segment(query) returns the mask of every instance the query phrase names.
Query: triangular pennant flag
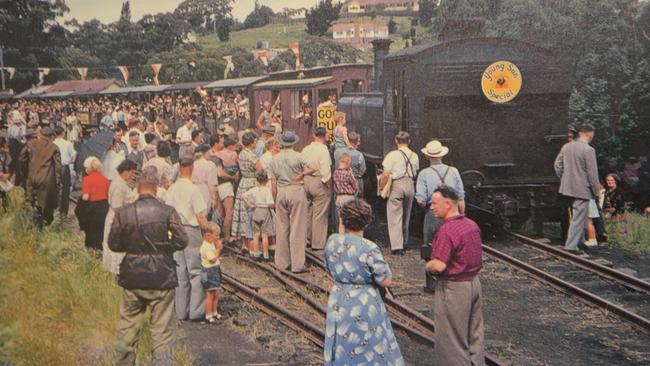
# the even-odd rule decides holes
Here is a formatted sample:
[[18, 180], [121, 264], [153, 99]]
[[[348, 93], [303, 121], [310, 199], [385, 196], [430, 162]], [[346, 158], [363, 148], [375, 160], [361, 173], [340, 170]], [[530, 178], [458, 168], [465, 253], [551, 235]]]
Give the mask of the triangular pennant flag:
[[15, 75], [16, 69], [15, 67], [5, 67], [4, 70], [5, 71], [9, 74], [9, 78], [10, 80], [13, 79], [14, 75]]
[[234, 71], [235, 67], [232, 61], [233, 56], [231, 55], [229, 56], [225, 56], [222, 58], [226, 61], [226, 65], [224, 71], [224, 79], [227, 79], [230, 72]]
[[267, 67], [268, 67], [268, 59], [267, 52], [264, 50], [260, 50], [262, 51], [258, 51], [258, 57], [263, 64]]
[[158, 75], [161, 68], [162, 64], [153, 64], [151, 65], [153, 72], [153, 78], [155, 85], [159, 85], [159, 82]]
[[77, 70], [80, 75], [82, 80], [85, 80], [87, 76], [88, 68], [86, 67], [78, 67]]
[[128, 84], [129, 74], [128, 68], [125, 66], [118, 66], [117, 68], [119, 69], [122, 74], [125, 84]]
[[48, 68], [38, 68], [39, 78], [39, 82], [37, 85], [37, 86], [41, 86], [44, 82], [44, 77], [48, 75], [50, 73], [50, 69]]
[[290, 48], [294, 54], [296, 60], [295, 67], [296, 70], [300, 70], [301, 69], [300, 52], [300, 46], [298, 42], [295, 42], [290, 44]]

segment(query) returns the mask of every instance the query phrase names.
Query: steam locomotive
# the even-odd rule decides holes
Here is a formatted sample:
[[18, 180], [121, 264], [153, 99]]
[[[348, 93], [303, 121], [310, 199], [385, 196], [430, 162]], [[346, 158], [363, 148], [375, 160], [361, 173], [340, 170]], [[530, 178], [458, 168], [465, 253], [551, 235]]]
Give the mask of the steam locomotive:
[[413, 150], [417, 151], [432, 139], [437, 139], [450, 148], [450, 154], [443, 160], [459, 169], [464, 182], [469, 215], [488, 217], [502, 225], [527, 231], [540, 231], [543, 221], [559, 220], [560, 204], [556, 194], [559, 182], [553, 168], [554, 158], [566, 139], [572, 73], [570, 63], [555, 52], [524, 42], [500, 38], [465, 38], [418, 45], [388, 55], [390, 40], [373, 40], [375, 59], [375, 91], [344, 95], [339, 101], [338, 109], [347, 113], [348, 128], [360, 133], [364, 139], [361, 148], [370, 165], [367, 183], [369, 193], [376, 184], [375, 171], [381, 168], [382, 157], [395, 147], [393, 138], [401, 130], [411, 133]]

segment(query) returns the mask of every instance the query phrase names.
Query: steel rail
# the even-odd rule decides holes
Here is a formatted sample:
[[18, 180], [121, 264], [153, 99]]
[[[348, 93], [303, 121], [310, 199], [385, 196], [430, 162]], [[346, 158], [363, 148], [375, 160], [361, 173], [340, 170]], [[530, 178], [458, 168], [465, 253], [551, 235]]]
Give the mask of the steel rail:
[[317, 326], [305, 319], [292, 313], [291, 311], [251, 289], [245, 284], [222, 271], [224, 283], [223, 284], [226, 290], [231, 292], [243, 301], [254, 304], [255, 307], [278, 320], [283, 324], [296, 331], [304, 333], [307, 339], [323, 350], [325, 336], [324, 332]]
[[[418, 311], [411, 308], [399, 301], [395, 300], [392, 298], [385, 297], [384, 300], [399, 312], [403, 312], [421, 321], [423, 326], [433, 333], [435, 329], [434, 321]], [[306, 249], [306, 256], [322, 268], [327, 272], [324, 262], [322, 259], [308, 249]], [[502, 366], [504, 364], [492, 355], [485, 352], [485, 360], [487, 365], [494, 366]], [[434, 341], [431, 337], [429, 341], [433, 347], [434, 345]]]
[[650, 330], [650, 320], [630, 311], [603, 298], [576, 286], [553, 275], [489, 246], [483, 244], [483, 250], [489, 255], [505, 263], [516, 267], [524, 271], [536, 279], [561, 291], [570, 295], [574, 295], [588, 304], [598, 307], [618, 316], [627, 321], [646, 330]]
[[633, 276], [627, 274], [593, 261], [589, 260], [553, 246], [517, 233], [507, 232], [517, 239], [543, 252], [565, 261], [573, 264], [577, 267], [589, 272], [617, 283], [628, 289], [643, 293], [650, 294], [650, 283], [643, 280], [637, 277]]
[[[435, 330], [435, 326], [433, 320], [427, 317], [421, 313], [413, 309], [407, 305], [395, 299], [390, 289], [387, 289], [387, 296], [384, 297], [385, 302], [390, 306], [394, 307], [397, 311], [405, 314], [414, 319], [418, 321], [427, 329], [432, 332], [436, 331]], [[323, 259], [316, 254], [309, 250], [306, 250], [307, 257], [318, 265], [322, 268], [329, 274], [329, 273], [326, 269]]]
[[[281, 274], [285, 274], [289, 271], [283, 271], [279, 269], [275, 269], [263, 264], [256, 262], [237, 253], [237, 257], [247, 263], [263, 270], [270, 274], [286, 287], [287, 287], [294, 292], [311, 306], [318, 311], [325, 317], [327, 313], [327, 309], [319, 304], [308, 295], [287, 281]], [[421, 330], [415, 329], [411, 326], [397, 319], [391, 318], [391, 323], [395, 326], [416, 337], [432, 345], [433, 345], [433, 340], [432, 335], [425, 334], [426, 329]], [[291, 278], [308, 286], [312, 286], [313, 284], [294, 275]], [[330, 291], [321, 286], [317, 286], [317, 289], [323, 292], [328, 295]]]

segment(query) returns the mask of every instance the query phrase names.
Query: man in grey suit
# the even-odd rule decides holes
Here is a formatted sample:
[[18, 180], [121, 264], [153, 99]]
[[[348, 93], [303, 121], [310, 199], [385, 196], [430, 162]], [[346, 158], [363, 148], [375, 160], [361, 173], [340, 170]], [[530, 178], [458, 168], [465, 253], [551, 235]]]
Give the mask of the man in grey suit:
[[559, 193], [573, 199], [572, 216], [564, 249], [577, 253], [581, 249], [588, 212], [589, 200], [597, 197], [600, 189], [595, 149], [588, 144], [593, 140], [595, 130], [594, 126], [588, 123], [580, 127], [577, 139], [564, 145], [557, 157], [554, 165], [556, 173], [561, 179]]

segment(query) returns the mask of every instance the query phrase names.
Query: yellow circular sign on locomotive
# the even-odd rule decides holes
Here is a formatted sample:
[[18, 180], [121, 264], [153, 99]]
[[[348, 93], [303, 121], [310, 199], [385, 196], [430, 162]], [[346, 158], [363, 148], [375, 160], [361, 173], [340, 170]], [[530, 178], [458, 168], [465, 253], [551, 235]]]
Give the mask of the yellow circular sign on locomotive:
[[487, 67], [483, 73], [481, 83], [483, 92], [487, 99], [496, 103], [505, 103], [513, 100], [518, 94], [521, 89], [522, 83], [522, 76], [520, 71], [516, 65], [507, 61], [498, 61]]

